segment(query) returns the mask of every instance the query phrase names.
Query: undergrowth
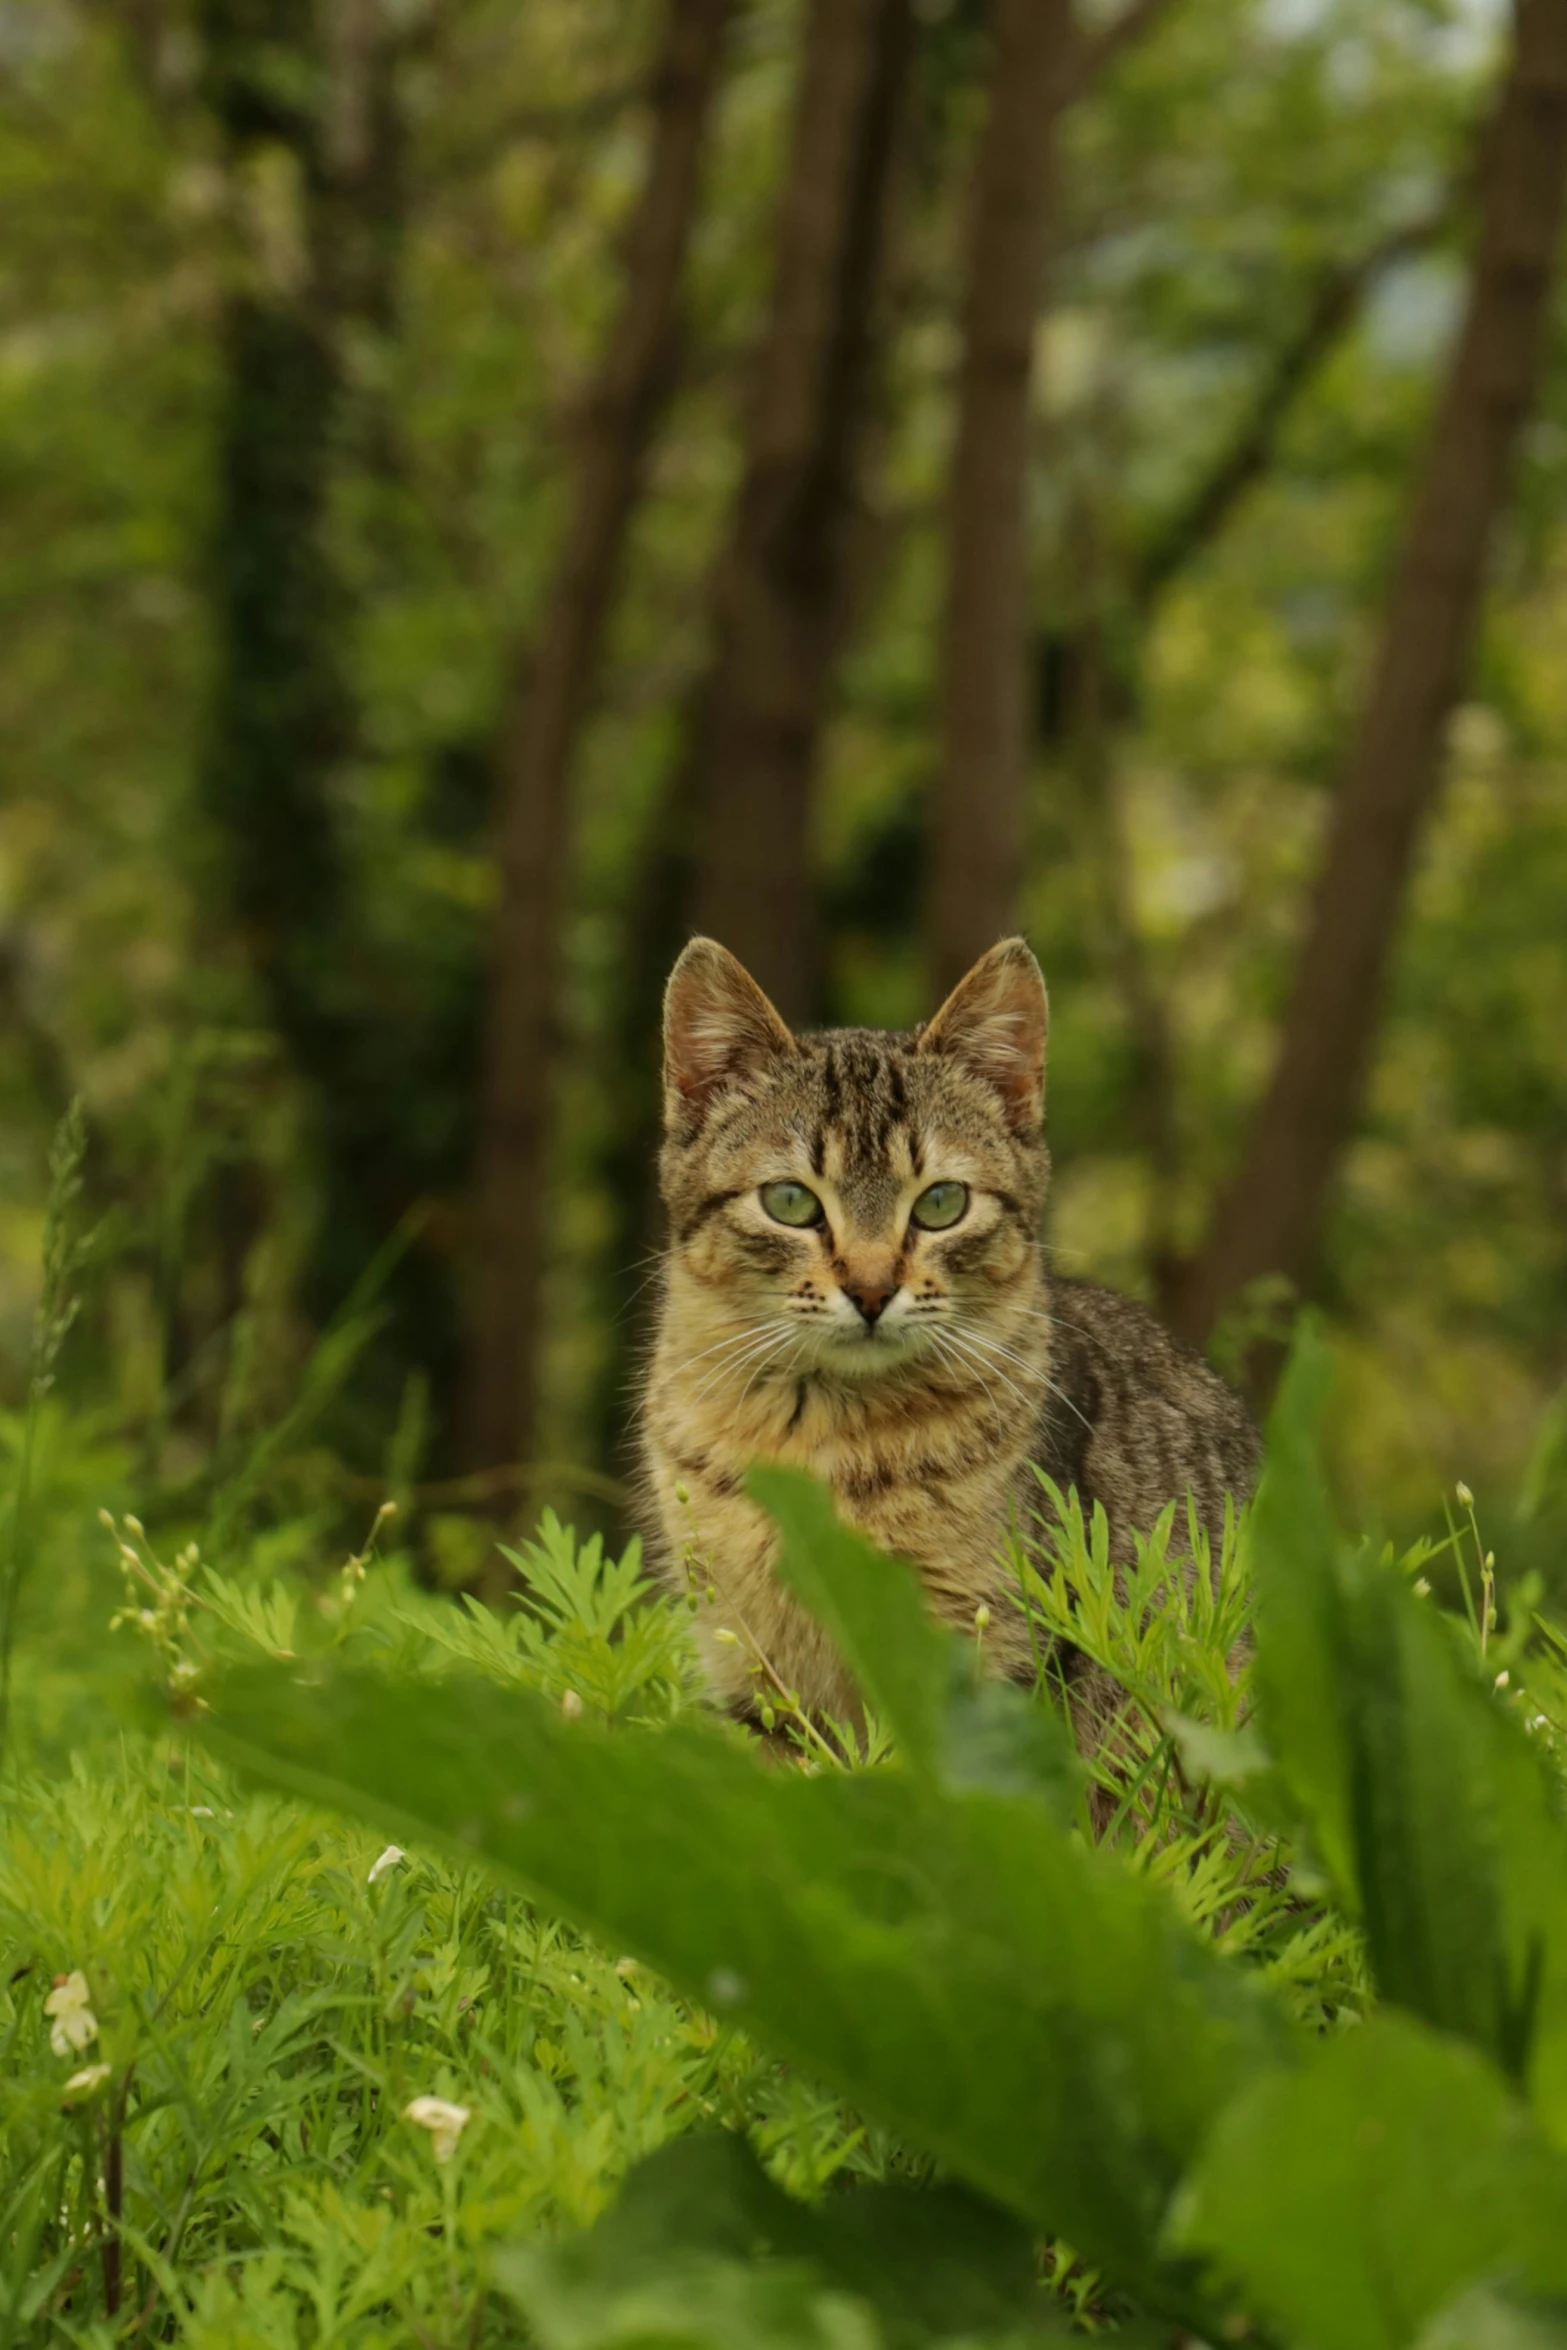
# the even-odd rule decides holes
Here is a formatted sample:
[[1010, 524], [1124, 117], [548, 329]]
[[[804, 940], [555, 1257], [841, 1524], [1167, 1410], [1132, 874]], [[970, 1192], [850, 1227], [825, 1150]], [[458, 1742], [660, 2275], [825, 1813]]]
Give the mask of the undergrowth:
[[[1232, 1518], [1218, 1559], [1174, 1508], [1117, 1575], [1102, 1522], [1047, 1485], [1013, 1547], [1019, 1591], [1039, 1635], [1040, 1687], [1028, 1701], [976, 1677], [987, 1626], [948, 1655], [890, 1569], [790, 1482], [759, 1488], [784, 1530], [785, 1572], [842, 1643], [867, 1695], [867, 1720], [825, 1740], [780, 1691], [768, 1769], [745, 1734], [705, 1715], [686, 1606], [649, 1586], [634, 1544], [618, 1558], [552, 1519], [510, 1552], [513, 1603], [499, 1611], [422, 1587], [390, 1502], [341, 1564], [317, 1568], [310, 1526], [254, 1531], [227, 1490], [202, 1525], [129, 1509], [130, 1457], [50, 1393], [65, 1308], [59, 1281], [26, 1415], [2, 1431], [13, 1465], [4, 1625], [23, 1624], [0, 1849], [0, 2350], [19, 2344], [352, 2345], [589, 2345], [1023, 2343], [1054, 2326], [1234, 2330], [1331, 2343], [1232, 2245], [1219, 2256], [1229, 2303], [1162, 2237], [1097, 2204], [991, 2164], [984, 2133], [1005, 2130], [1009, 1998], [1028, 2004], [1007, 1936], [1051, 1959], [1096, 1915], [1081, 1979], [1064, 1977], [1061, 2047], [1159, 2048], [1162, 1950], [1245, 2077], [1346, 2039], [1371, 2049], [1380, 1999], [1475, 2040], [1522, 2083], [1554, 1976], [1491, 2024], [1472, 2019], [1417, 1932], [1384, 1887], [1325, 1747], [1326, 1699], [1297, 1739], [1288, 1713], [1321, 1639], [1386, 1730], [1393, 1648], [1406, 1694], [1450, 1658], [1558, 1798], [1567, 1741], [1567, 1640], [1523, 1586], [1507, 1610], [1465, 1493], [1445, 1539], [1395, 1558], [1350, 1549], [1288, 1671], [1251, 1651], [1256, 1529]], [[833, 1946], [889, 1931], [883, 2025], [908, 1995], [908, 2062], [942, 2064], [941, 2033], [990, 2032], [1000, 2101], [976, 2138], [892, 2087]], [[1067, 1638], [1125, 1693], [1114, 1742], [1086, 1773], [1071, 1762], [1052, 1662]], [[1222, 2208], [1223, 2173], [1181, 2172], [1193, 2090], [1148, 2091], [1158, 2210]], [[941, 2244], [948, 2283], [1002, 2274], [1016, 2217], [1027, 2219], [1024, 2284], [947, 2318], [941, 2289], [893, 2292]], [[1030, 1884], [970, 1870], [969, 1823], [1059, 1875], [1057, 1911], [1023, 1924]], [[1314, 1535], [1315, 1488], [1298, 1480], [1271, 1516], [1263, 1563]], [[1408, 1764], [1375, 1838], [1395, 1852], [1412, 1816]], [[1116, 2021], [1116, 1935], [1148, 1980]], [[999, 2206], [941, 2203], [944, 2177], [983, 2187]], [[758, 1980], [793, 1935], [794, 1990]], [[876, 2238], [800, 2234], [810, 2211]], [[1354, 1766], [1375, 1796], [1387, 1739]], [[796, 1819], [839, 1781], [853, 1802]], [[1449, 1613], [1431, 1587], [1440, 1570], [1464, 1599]], [[735, 2173], [708, 2133], [762, 2166]], [[951, 1957], [956, 2008], [931, 2006]]]

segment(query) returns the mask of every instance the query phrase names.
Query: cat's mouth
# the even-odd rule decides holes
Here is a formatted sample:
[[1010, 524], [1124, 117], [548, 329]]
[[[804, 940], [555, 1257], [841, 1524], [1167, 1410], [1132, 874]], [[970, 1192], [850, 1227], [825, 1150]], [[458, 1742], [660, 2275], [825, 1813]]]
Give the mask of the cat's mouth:
[[825, 1365], [868, 1376], [900, 1366], [925, 1353], [924, 1334], [903, 1318], [889, 1322], [884, 1319], [858, 1325], [838, 1324], [823, 1335], [822, 1354]]

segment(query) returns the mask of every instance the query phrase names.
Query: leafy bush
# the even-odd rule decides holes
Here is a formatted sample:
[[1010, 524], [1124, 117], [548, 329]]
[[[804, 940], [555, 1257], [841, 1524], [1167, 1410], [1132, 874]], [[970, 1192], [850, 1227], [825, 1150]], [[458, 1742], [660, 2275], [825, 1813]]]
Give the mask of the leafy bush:
[[[1420, 1551], [1398, 1565], [1336, 1535], [1312, 1451], [1322, 1367], [1308, 1346], [1291, 1372], [1259, 1501], [1208, 1572], [1182, 1574], [1172, 1515], [1118, 1582], [1099, 1527], [1045, 1488], [1015, 1562], [1042, 1644], [1066, 1631], [1127, 1692], [1122, 1727], [1091, 1775], [1076, 1760], [1048, 1672], [1034, 1699], [983, 1677], [984, 1624], [963, 1644], [931, 1627], [910, 1576], [836, 1523], [826, 1494], [784, 1470], [754, 1472], [784, 1537], [783, 1573], [838, 1640], [866, 1696], [867, 1720], [835, 1745], [781, 1707], [773, 1756], [699, 1707], [685, 1610], [552, 1522], [515, 1556], [522, 1604], [508, 1617], [427, 1595], [371, 1541], [326, 1586], [156, 1551], [134, 1519], [113, 1523], [126, 1592], [119, 1625], [148, 1643], [176, 1719], [92, 1741], [63, 1781], [34, 1770], [13, 1782], [1, 1868], [0, 2341], [250, 2343], [533, 2342], [553, 2346], [1021, 2344], [1070, 2325], [1359, 2349], [1544, 2339], [1567, 2265], [1567, 1841], [1559, 1800], [1567, 1646], [1525, 1615], [1500, 1627], [1488, 1561], [1468, 1620], [1438, 1609]], [[1255, 1655], [1234, 1664], [1255, 1593]]]

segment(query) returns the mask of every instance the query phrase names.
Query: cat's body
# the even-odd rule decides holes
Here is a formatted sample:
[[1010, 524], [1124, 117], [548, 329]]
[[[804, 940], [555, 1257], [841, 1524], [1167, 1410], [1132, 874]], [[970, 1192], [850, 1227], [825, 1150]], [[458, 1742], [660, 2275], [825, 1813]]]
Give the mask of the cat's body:
[[985, 1608], [985, 1648], [999, 1669], [1032, 1679], [1038, 1662], [1002, 1547], [1011, 1529], [1030, 1533], [1043, 1498], [1031, 1464], [1107, 1512], [1114, 1557], [1131, 1558], [1133, 1536], [1188, 1491], [1216, 1541], [1227, 1493], [1244, 1494], [1255, 1469], [1255, 1439], [1240, 1405], [1200, 1360], [1175, 1344], [1141, 1308], [1098, 1287], [1048, 1276], [1037, 1236], [1049, 1165], [1041, 1128], [1045, 1000], [1036, 965], [1019, 941], [988, 955], [928, 1027], [905, 1036], [853, 1030], [793, 1038], [732, 957], [698, 940], [676, 966], [666, 1018], [667, 1134], [661, 1170], [671, 1232], [659, 1328], [642, 1407], [644, 1459], [655, 1552], [665, 1577], [695, 1595], [714, 1694], [739, 1711], [785, 1688], [812, 1712], [852, 1717], [855, 1694], [826, 1635], [775, 1580], [772, 1525], [742, 1489], [745, 1469], [758, 1458], [794, 1462], [826, 1480], [850, 1522], [917, 1566], [936, 1617], [967, 1632]]

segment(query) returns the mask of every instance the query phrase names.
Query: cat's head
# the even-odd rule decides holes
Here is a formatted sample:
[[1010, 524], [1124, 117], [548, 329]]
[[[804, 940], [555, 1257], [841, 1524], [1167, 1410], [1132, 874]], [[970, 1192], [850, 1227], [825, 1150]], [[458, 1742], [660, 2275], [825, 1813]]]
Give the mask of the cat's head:
[[754, 1323], [759, 1344], [776, 1334], [779, 1367], [865, 1376], [925, 1358], [954, 1364], [1025, 1290], [1050, 1166], [1042, 1129], [1048, 1004], [1040, 968], [1022, 939], [1004, 941], [980, 959], [930, 1021], [907, 1035], [855, 1029], [794, 1036], [740, 963], [715, 941], [696, 938], [674, 966], [665, 1001], [665, 1139], [660, 1167], [674, 1262], [719, 1305]]

